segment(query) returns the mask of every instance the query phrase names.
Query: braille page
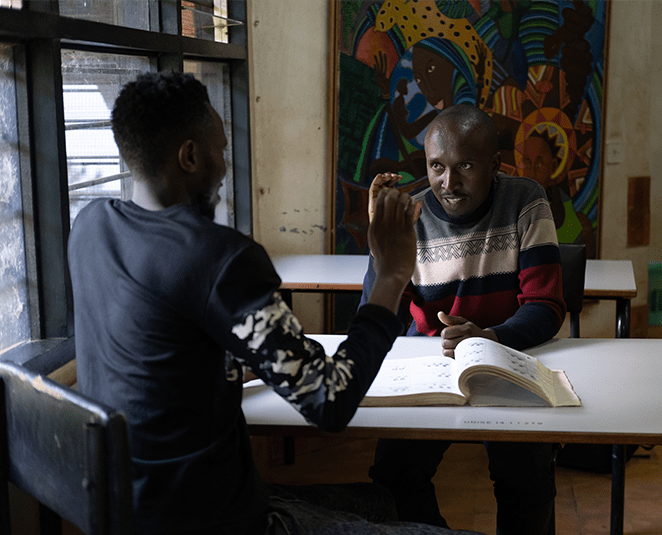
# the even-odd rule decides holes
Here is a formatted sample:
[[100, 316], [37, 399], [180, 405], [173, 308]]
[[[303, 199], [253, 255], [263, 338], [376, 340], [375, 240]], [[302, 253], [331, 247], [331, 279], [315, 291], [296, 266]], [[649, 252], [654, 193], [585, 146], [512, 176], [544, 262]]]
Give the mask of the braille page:
[[[456, 362], [451, 358], [439, 356], [425, 356], [408, 359], [386, 359], [383, 363], [378, 374], [367, 393], [363, 405], [380, 404], [377, 399], [373, 402], [366, 398], [390, 398], [404, 396], [418, 396], [429, 394], [437, 397], [437, 403], [444, 404], [439, 395], [447, 394], [449, 398], [456, 397], [464, 397], [458, 387], [455, 372]], [[426, 404], [435, 404], [432, 398], [426, 397], [418, 401], [426, 401]], [[402, 399], [401, 404], [411, 404]], [[454, 403], [460, 403], [457, 399]]]
[[455, 351], [458, 369], [461, 376], [464, 371], [466, 376], [484, 375], [488, 373], [505, 380], [509, 380], [516, 385], [529, 390], [535, 394], [547, 400], [552, 406], [567, 405], [581, 405], [564, 373], [549, 369], [536, 358], [488, 339], [478, 338], [468, 338], [459, 343]]

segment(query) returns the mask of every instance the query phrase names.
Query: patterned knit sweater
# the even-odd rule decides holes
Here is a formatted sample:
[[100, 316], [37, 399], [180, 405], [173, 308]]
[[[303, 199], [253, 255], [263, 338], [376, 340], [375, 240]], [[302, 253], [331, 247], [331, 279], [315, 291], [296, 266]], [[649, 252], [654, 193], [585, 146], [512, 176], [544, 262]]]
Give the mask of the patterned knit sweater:
[[[412, 321], [407, 334], [437, 336], [445, 326], [437, 318], [438, 311], [465, 318], [482, 328], [493, 328], [501, 343], [516, 349], [524, 349], [546, 341], [557, 333], [565, 317], [566, 307], [562, 295], [560, 260], [553, 217], [543, 188], [534, 181], [526, 178], [498, 175], [494, 179], [487, 199], [473, 214], [459, 218], [449, 217], [429, 187], [414, 196], [423, 202], [422, 214], [417, 224], [417, 264], [411, 282], [403, 296], [402, 319], [408, 310]], [[375, 278], [371, 258], [364, 282], [362, 302], [366, 301]]]

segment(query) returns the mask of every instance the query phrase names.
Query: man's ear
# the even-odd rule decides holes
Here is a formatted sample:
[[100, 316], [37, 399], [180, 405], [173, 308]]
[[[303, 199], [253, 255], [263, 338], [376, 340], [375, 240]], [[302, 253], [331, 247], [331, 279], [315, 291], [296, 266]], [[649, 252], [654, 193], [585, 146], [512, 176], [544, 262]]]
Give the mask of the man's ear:
[[199, 149], [195, 141], [187, 139], [180, 145], [178, 153], [178, 159], [180, 167], [186, 172], [191, 173], [197, 171], [200, 163], [200, 154]]
[[501, 154], [500, 152], [496, 152], [493, 159], [492, 166], [492, 176], [496, 176], [500, 168], [501, 162]]

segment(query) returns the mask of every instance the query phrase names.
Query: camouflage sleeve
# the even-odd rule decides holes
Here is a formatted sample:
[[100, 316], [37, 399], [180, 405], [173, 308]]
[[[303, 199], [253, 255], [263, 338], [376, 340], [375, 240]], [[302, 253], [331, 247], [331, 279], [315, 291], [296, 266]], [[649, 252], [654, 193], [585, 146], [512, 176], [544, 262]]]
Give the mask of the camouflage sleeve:
[[347, 425], [376, 374], [384, 357], [389, 350], [396, 336], [402, 333], [402, 324], [386, 309], [373, 305], [366, 305], [361, 308], [349, 327], [347, 339], [341, 344], [334, 355], [328, 356], [320, 344], [304, 335], [301, 324], [276, 292], [271, 302], [265, 307], [248, 313], [242, 322], [233, 326], [232, 332], [242, 343], [246, 350], [238, 360], [252, 369], [254, 373], [290, 403], [312, 424], [329, 431], [340, 431]]
[[312, 424], [329, 431], [342, 430], [352, 417], [396, 337], [402, 333], [402, 323], [389, 310], [376, 305], [368, 304], [361, 307], [348, 328], [348, 334], [334, 355], [328, 356], [320, 343], [306, 337], [299, 321], [283, 301], [278, 290], [281, 282], [264, 248], [253, 242], [247, 242], [239, 248], [220, 266], [216, 280], [211, 285], [204, 318], [205, 329], [237, 362], [247, 367], [291, 404]]

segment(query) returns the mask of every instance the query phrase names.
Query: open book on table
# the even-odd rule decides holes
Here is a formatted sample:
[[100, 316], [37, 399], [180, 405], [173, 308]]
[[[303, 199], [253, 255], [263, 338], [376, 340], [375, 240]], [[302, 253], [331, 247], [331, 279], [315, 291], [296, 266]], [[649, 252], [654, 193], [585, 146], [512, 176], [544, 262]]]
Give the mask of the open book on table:
[[455, 359], [438, 355], [398, 359], [386, 359], [362, 402], [361, 406], [411, 406], [444, 405], [503, 406], [579, 406], [581, 403], [564, 371], [548, 369], [536, 358], [488, 339], [475, 337], [462, 340], [455, 349]]

